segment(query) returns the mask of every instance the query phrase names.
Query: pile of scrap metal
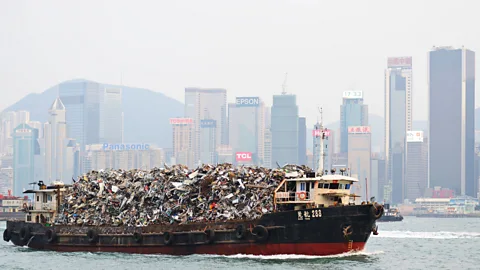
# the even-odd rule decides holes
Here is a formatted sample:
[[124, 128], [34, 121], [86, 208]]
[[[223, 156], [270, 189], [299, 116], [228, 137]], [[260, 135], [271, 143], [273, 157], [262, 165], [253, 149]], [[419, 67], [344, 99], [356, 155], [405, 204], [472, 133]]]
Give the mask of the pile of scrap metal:
[[270, 169], [259, 167], [250, 167], [244, 166], [234, 167], [230, 164], [221, 164], [214, 166], [208, 164], [190, 171], [186, 166], [179, 165], [149, 170], [108, 170], [92, 171], [80, 177], [66, 192], [56, 224], [73, 225], [105, 225], [146, 226], [152, 224], [178, 224], [239, 219], [255, 219], [266, 213], [273, 212], [273, 193], [275, 189], [285, 177], [301, 177], [311, 169], [304, 166], [288, 165], [278, 169]]

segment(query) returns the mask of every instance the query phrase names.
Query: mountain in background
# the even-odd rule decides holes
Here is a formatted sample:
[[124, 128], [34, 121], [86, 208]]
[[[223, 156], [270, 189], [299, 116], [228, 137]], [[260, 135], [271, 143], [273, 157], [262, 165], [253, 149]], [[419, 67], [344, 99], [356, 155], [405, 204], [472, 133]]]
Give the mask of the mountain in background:
[[[129, 143], [151, 143], [164, 148], [171, 148], [172, 144], [172, 129], [169, 123], [169, 118], [176, 117], [183, 117], [184, 113], [184, 107], [183, 103], [159, 93], [147, 89], [115, 85], [103, 84], [103, 86], [108, 87], [123, 88], [122, 97], [124, 116], [124, 142]], [[30, 117], [32, 121], [39, 121], [43, 123], [48, 121], [48, 110], [52, 103], [58, 95], [58, 84], [39, 94], [29, 94], [3, 111], [14, 111], [23, 110], [30, 111]]]
[[[103, 84], [108, 87], [123, 88], [124, 128], [124, 141], [128, 143], [152, 143], [164, 148], [170, 148], [172, 145], [172, 130], [169, 122], [169, 118], [176, 117], [183, 117], [184, 113], [184, 104], [161, 93], [155, 92], [147, 89], [115, 85]], [[58, 94], [58, 84], [39, 94], [35, 93], [28, 95], [3, 111], [14, 111], [23, 110], [30, 111], [30, 116], [32, 121], [37, 121], [44, 122], [48, 121], [48, 109]], [[369, 120], [372, 132], [372, 151], [377, 152], [383, 152], [384, 144], [384, 118], [370, 113]], [[428, 121], [423, 120], [413, 122], [413, 130], [419, 130], [428, 131]], [[313, 140], [311, 136], [312, 128], [307, 128], [307, 149], [312, 150], [313, 146]], [[475, 129], [480, 129], [480, 108], [475, 109]], [[337, 133], [341, 122], [337, 121], [324, 126], [333, 130]], [[334, 135], [338, 138], [338, 134]]]

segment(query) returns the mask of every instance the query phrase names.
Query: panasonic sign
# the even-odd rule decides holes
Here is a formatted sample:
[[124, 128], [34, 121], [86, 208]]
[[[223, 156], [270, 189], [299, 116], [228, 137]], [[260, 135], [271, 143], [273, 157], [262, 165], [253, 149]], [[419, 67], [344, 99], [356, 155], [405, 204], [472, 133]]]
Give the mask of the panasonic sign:
[[150, 146], [149, 144], [112, 144], [104, 143], [102, 148], [104, 151], [111, 150], [129, 151], [132, 150], [149, 150]]
[[260, 104], [260, 98], [258, 97], [237, 97], [236, 100], [236, 107], [258, 107]]

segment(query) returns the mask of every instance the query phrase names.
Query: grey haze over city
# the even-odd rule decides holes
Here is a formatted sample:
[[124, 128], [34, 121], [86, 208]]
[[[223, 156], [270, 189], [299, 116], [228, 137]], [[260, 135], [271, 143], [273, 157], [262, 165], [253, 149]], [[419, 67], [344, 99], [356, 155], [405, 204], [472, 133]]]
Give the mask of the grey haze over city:
[[434, 46], [465, 46], [474, 51], [480, 51], [480, 42], [475, 26], [480, 24], [476, 1], [418, 1], [408, 0], [394, 5], [387, 1], [249, 1], [206, 1], [83, 1], [79, 2], [59, 1], [1, 1], [0, 6], [0, 78], [2, 95], [0, 109], [4, 109], [31, 93], [39, 93], [57, 84], [70, 79], [83, 78], [103, 83], [125, 85], [150, 89], [184, 102], [184, 87], [217, 87], [227, 89], [230, 103], [237, 96], [260, 96], [270, 107], [273, 94], [280, 94], [285, 72], [288, 72], [287, 91], [296, 94], [300, 115], [307, 117], [307, 126], [312, 126], [318, 116], [317, 106], [323, 106], [325, 123], [337, 121], [340, 109], [342, 91], [362, 89], [371, 114], [384, 116], [384, 71], [388, 56], [413, 56], [413, 120], [427, 120], [427, 52]]

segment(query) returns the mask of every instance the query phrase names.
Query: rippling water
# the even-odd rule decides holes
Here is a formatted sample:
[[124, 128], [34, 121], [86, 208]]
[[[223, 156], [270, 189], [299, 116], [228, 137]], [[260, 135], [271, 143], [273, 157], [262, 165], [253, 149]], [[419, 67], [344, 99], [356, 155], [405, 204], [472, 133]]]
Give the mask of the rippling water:
[[[385, 223], [379, 223], [379, 235], [371, 237], [364, 252], [353, 254], [344, 254], [336, 256], [319, 257], [288, 255], [266, 256], [250, 256], [246, 255], [224, 256], [206, 256], [196, 255], [188, 256], [136, 255], [109, 253], [67, 253], [36, 251], [27, 248], [14, 246], [1, 240], [0, 247], [0, 269], [133, 269], [231, 269], [321, 269], [414, 269], [480, 269], [480, 219], [474, 218], [468, 219], [442, 219], [406, 217], [403, 222]], [[6, 226], [6, 222], [0, 222], [0, 229], [2, 233]]]

